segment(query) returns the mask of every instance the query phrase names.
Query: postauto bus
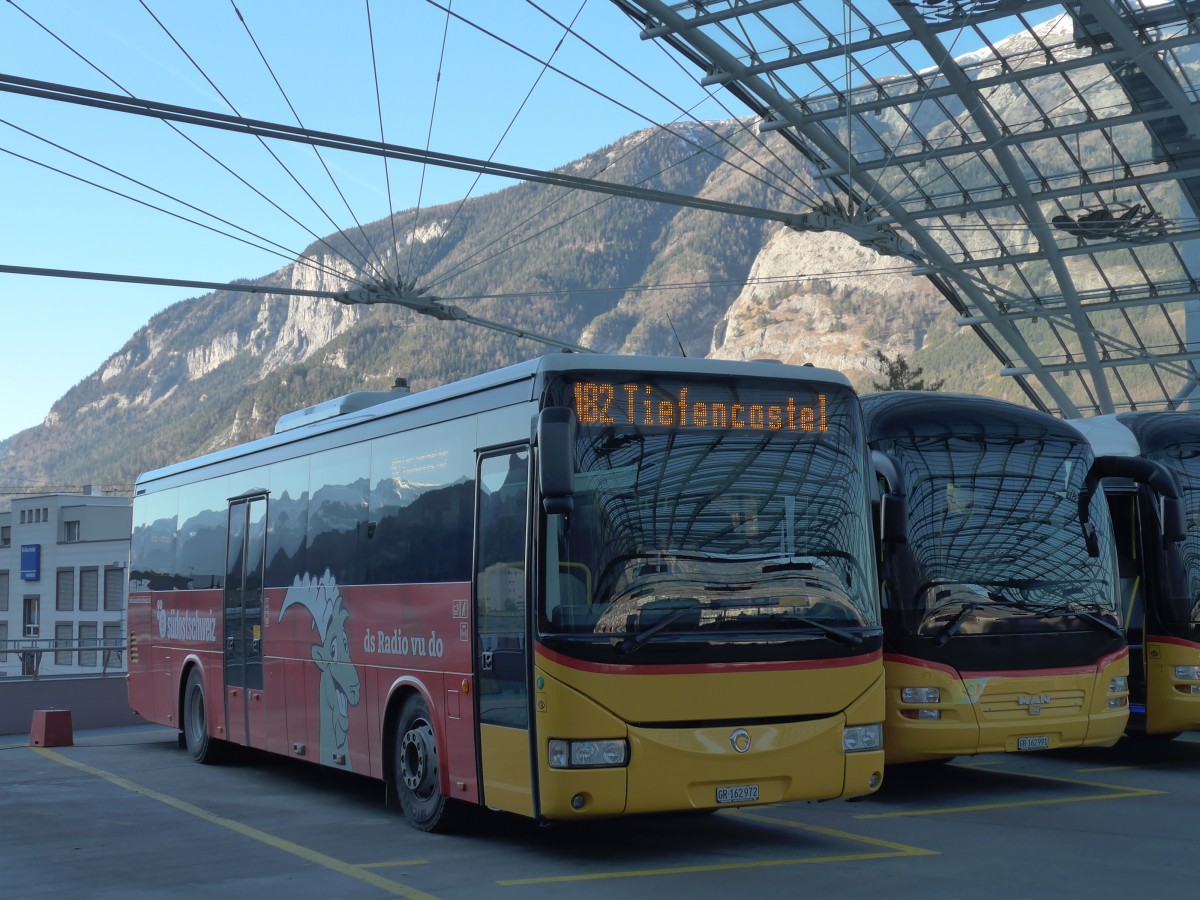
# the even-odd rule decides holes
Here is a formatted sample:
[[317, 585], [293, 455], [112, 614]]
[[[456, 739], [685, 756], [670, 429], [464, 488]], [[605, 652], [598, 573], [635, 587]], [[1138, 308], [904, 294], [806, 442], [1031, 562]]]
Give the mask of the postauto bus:
[[[1128, 718], [1128, 653], [1119, 617], [1115, 550], [1105, 496], [1088, 477], [1094, 460], [1090, 446], [1072, 427], [1049, 415], [991, 398], [924, 392], [887, 392], [863, 397], [869, 437], [882, 483], [881, 575], [887, 692], [886, 747], [888, 763], [932, 762], [960, 755], [1114, 744], [1122, 735]], [[889, 520], [907, 515], [907, 542], [891, 538]]]
[[149, 720], [180, 728], [190, 754], [202, 763], [234, 747], [251, 747], [382, 779], [412, 824], [423, 830], [447, 829], [472, 804], [552, 821], [857, 796], [875, 791], [882, 779], [883, 666], [869, 501], [872, 483], [858, 398], [838, 372], [765, 363], [557, 354], [407, 397], [378, 392], [352, 395], [285, 416], [272, 436], [145, 474], [136, 484], [129, 621], [131, 705]]
[[1200, 729], [1200, 413], [1183, 411], [1119, 413], [1071, 422], [1088, 437], [1097, 453], [1110, 455], [1103, 482], [1116, 532], [1125, 621], [1131, 656], [1131, 734], [1165, 738]]

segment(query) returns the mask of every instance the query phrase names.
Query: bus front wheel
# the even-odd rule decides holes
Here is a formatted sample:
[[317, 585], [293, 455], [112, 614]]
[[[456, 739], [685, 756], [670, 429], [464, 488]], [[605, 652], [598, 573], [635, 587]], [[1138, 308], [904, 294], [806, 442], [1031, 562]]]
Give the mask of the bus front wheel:
[[422, 831], [437, 832], [449, 830], [454, 824], [456, 802], [447, 799], [441, 791], [439, 757], [437, 742], [428, 705], [422, 696], [414, 694], [405, 701], [398, 722], [394, 753], [394, 784], [405, 816], [413, 826]]
[[207, 710], [203, 681], [199, 668], [192, 668], [187, 679], [184, 695], [182, 723], [186, 748], [193, 759], [201, 763], [215, 763], [218, 755], [215, 741], [211, 739], [208, 729]]

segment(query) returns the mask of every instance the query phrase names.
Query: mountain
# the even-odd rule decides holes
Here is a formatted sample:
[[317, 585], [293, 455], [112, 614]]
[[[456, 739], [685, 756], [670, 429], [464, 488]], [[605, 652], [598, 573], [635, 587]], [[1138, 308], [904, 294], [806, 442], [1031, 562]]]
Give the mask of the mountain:
[[[794, 286], [814, 309], [836, 302], [844, 351], [812, 348], [812, 362], [834, 359], [845, 371], [866, 371], [874, 347], [906, 352], [936, 314], [937, 305], [922, 282], [905, 277], [925, 299], [919, 313], [897, 311], [892, 320], [866, 311], [861, 279], [821, 298], [820, 273], [875, 266], [852, 241], [837, 241], [846, 253], [829, 253], [828, 237], [783, 232], [774, 223], [530, 184], [523, 184], [459, 204], [395, 214], [401, 251], [383, 258], [389, 270], [416, 271], [437, 297], [492, 297], [477, 301], [450, 299], [476, 315], [605, 351], [621, 353], [755, 355], [806, 357], [802, 335], [785, 355], [776, 348], [788, 343], [791, 286], [772, 283], [769, 297], [741, 286], [748, 274], [775, 279], [783, 266], [820, 264]], [[0, 483], [66, 483], [131, 484], [139, 472], [270, 433], [280, 414], [355, 390], [385, 389], [402, 376], [417, 390], [528, 358], [547, 349], [538, 344], [468, 324], [436, 321], [396, 307], [343, 305], [329, 300], [219, 291], [175, 304], [154, 317], [96, 371], [56, 402], [42, 424], [0, 443]], [[737, 121], [676, 128], [676, 137], [656, 130], [640, 131], [565, 167], [568, 171], [685, 194], [798, 212], [805, 204], [769, 185], [744, 154], [764, 155]], [[301, 260], [245, 284], [323, 290], [341, 289], [363, 237], [337, 234], [309, 247]], [[760, 305], [780, 317], [769, 346], [755, 347], [743, 339], [761, 319]], [[384, 220], [363, 229], [373, 247], [390, 244], [392, 223]], [[803, 189], [813, 191], [811, 178], [800, 172]]]
[[[394, 228], [400, 249], [382, 255], [383, 266], [478, 316], [608, 352], [747, 358], [764, 356], [837, 368], [868, 390], [879, 372], [875, 353], [903, 354], [950, 390], [993, 394], [1020, 402], [1024, 398], [1013, 382], [999, 379], [998, 365], [974, 334], [953, 324], [957, 315], [925, 279], [912, 276], [904, 259], [878, 256], [841, 234], [796, 232], [771, 222], [527, 183], [451, 205], [400, 213], [354, 232], [314, 242], [297, 261], [246, 284], [339, 291], [365, 267], [363, 247], [391, 247]], [[353, 391], [386, 389], [403, 376], [416, 391], [546, 352], [542, 345], [465, 323], [436, 321], [393, 306], [348, 306], [328, 300], [220, 291], [175, 304], [154, 317], [96, 371], [56, 402], [42, 424], [0, 443], [0, 484], [63, 483], [129, 485], [140, 472], [270, 433], [280, 414]], [[745, 130], [754, 124], [728, 121], [638, 131], [563, 168], [575, 174], [787, 212], [801, 212], [828, 195], [800, 156], [775, 133], [764, 145]], [[879, 127], [909, 127], [883, 118]]]

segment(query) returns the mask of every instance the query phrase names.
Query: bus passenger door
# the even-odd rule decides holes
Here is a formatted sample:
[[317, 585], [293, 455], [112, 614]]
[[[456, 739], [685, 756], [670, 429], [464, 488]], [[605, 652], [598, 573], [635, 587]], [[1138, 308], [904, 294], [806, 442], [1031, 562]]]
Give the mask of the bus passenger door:
[[526, 447], [481, 457], [477, 483], [477, 540], [474, 575], [474, 657], [482, 800], [487, 806], [527, 815], [534, 815], [529, 710], [530, 651], [528, 638], [526, 590], [527, 515], [529, 507], [529, 452]]
[[224, 669], [226, 728], [226, 739], [237, 744], [262, 746], [263, 728], [262, 615], [267, 500], [265, 496], [235, 498], [230, 501], [226, 576], [224, 592]]
[[1148, 692], [1146, 659], [1144, 654], [1146, 617], [1145, 594], [1149, 586], [1146, 582], [1147, 573], [1142, 552], [1142, 529], [1137, 492], [1113, 491], [1106, 494], [1114, 527], [1120, 588], [1121, 616], [1129, 647], [1130, 661], [1129, 685], [1132, 716], [1144, 717]]

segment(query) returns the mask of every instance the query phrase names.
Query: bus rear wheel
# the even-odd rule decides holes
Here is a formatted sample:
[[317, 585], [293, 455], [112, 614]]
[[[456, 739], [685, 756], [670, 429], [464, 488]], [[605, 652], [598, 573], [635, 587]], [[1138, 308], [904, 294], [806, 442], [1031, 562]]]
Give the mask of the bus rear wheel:
[[413, 826], [424, 832], [444, 832], [452, 829], [458, 822], [458, 804], [441, 793], [439, 755], [437, 742], [428, 705], [422, 696], [414, 694], [405, 701], [398, 722], [394, 752], [393, 779], [404, 815]]
[[193, 759], [201, 763], [213, 763], [218, 761], [217, 742], [210, 737], [208, 729], [207, 710], [203, 681], [199, 668], [191, 668], [184, 691], [182, 723], [186, 748]]

